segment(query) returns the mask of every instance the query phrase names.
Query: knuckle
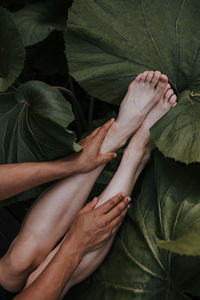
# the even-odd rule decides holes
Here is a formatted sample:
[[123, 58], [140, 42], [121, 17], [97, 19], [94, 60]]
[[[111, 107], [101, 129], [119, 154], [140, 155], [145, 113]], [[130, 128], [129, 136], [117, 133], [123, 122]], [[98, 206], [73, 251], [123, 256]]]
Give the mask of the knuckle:
[[120, 215], [122, 211], [122, 210], [123, 209], [119, 206], [117, 209], [117, 211]]
[[102, 222], [102, 219], [99, 223], [99, 228], [103, 228], [105, 225], [105, 221], [103, 220]]
[[110, 201], [110, 204], [112, 207], [115, 206], [116, 203], [115, 202], [112, 198]]

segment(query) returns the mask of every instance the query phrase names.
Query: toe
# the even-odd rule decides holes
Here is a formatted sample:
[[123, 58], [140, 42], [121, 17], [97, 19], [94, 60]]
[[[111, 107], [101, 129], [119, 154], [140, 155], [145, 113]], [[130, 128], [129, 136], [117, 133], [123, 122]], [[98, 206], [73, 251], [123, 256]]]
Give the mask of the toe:
[[146, 78], [146, 82], [149, 83], [150, 83], [153, 77], [154, 73], [153, 71], [149, 71]]
[[175, 92], [171, 89], [169, 89], [166, 93], [164, 98], [167, 100], [171, 99], [170, 98], [174, 93]]
[[161, 75], [161, 72], [157, 71], [155, 71], [153, 77], [151, 81], [152, 86], [154, 86], [155, 88], [155, 86], [158, 82], [159, 79]]
[[177, 97], [175, 94], [171, 94], [173, 95], [170, 97], [169, 101], [172, 106], [172, 107], [176, 106], [177, 102], [176, 103]]
[[135, 79], [135, 81], [139, 82], [143, 74], [144, 73], [140, 73]]
[[157, 93], [157, 95], [160, 95], [161, 96], [164, 92], [166, 88], [168, 83], [168, 79], [166, 75], [162, 74], [160, 77], [156, 86], [156, 89], [155, 89]]
[[145, 82], [146, 78], [148, 74], [148, 71], [144, 71], [146, 72], [143, 72], [141, 78], [140, 77], [140, 82]]
[[169, 84], [168, 83], [164, 91], [164, 95], [165, 95], [167, 91], [171, 88], [171, 85]]

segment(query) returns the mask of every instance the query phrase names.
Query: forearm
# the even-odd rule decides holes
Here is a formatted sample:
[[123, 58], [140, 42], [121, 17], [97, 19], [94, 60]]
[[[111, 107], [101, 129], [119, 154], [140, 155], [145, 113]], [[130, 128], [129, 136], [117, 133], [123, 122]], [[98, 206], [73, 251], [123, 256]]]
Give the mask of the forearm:
[[24, 191], [39, 185], [62, 178], [74, 174], [78, 171], [78, 165], [69, 159], [63, 159], [55, 161], [47, 162], [24, 163], [10, 164], [0, 165], [0, 201], [13, 196]]
[[66, 237], [58, 252], [51, 261], [46, 268], [40, 275], [32, 284], [13, 299], [14, 300], [47, 300], [45, 299], [52, 300], [58, 300], [65, 286], [78, 266], [83, 256], [82, 250], [76, 248], [76, 246], [72, 243], [68, 237]]

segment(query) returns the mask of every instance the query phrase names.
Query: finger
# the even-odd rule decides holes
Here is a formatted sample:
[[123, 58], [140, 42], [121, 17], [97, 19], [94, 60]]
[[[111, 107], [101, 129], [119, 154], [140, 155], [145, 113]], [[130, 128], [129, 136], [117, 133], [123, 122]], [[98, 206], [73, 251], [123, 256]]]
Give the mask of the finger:
[[113, 152], [114, 153], [111, 153], [99, 154], [98, 159], [99, 165], [107, 163], [113, 159], [117, 157], [117, 154]]
[[104, 139], [109, 129], [113, 124], [115, 120], [116, 119], [111, 119], [102, 126], [99, 128], [99, 132], [95, 135], [97, 136], [94, 136], [95, 141], [93, 142], [97, 144], [98, 149], [100, 149]]
[[123, 199], [124, 200], [120, 202], [112, 209], [106, 214], [106, 221], [110, 223], [111, 222], [121, 214], [128, 205], [130, 203], [131, 199], [130, 197], [126, 197]]
[[106, 214], [108, 212], [113, 208], [121, 201], [124, 199], [125, 195], [124, 193], [120, 193], [118, 194], [113, 197], [97, 208], [98, 212], [98, 213], [102, 214]]
[[123, 222], [123, 220], [115, 226], [111, 231], [112, 235], [115, 235], [121, 226]]
[[[121, 225], [123, 221], [125, 216], [127, 213], [130, 206], [128, 205], [121, 213], [121, 214], [112, 221], [109, 225], [108, 230], [111, 230], [113, 234], [115, 231], [115, 229], [118, 229]], [[116, 226], [117, 228], [115, 228]]]
[[88, 202], [81, 211], [81, 213], [85, 213], [90, 211], [94, 209], [96, 206], [99, 200], [98, 196], [97, 198], [96, 196], [92, 201]]
[[85, 138], [78, 142], [79, 145], [82, 145], [83, 144], [94, 137], [99, 131], [101, 127], [97, 127], [91, 134], [85, 137]]
[[100, 130], [102, 126], [100, 126], [96, 128], [88, 137], [89, 138], [93, 138], [97, 135]]

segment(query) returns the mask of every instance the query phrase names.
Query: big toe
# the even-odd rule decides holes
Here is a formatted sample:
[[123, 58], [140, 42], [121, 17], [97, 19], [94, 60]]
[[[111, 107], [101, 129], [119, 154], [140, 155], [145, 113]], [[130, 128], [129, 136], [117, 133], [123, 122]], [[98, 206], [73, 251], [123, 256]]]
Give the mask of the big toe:
[[168, 77], [166, 75], [162, 74], [159, 79], [157, 84], [155, 90], [158, 96], [161, 96], [164, 92], [167, 86], [168, 82]]
[[145, 82], [148, 74], [148, 71], [146, 71], [142, 73], [140, 78], [140, 82]]
[[139, 82], [143, 74], [144, 73], [140, 73], [140, 75], [139, 73], [135, 79], [136, 82]]

